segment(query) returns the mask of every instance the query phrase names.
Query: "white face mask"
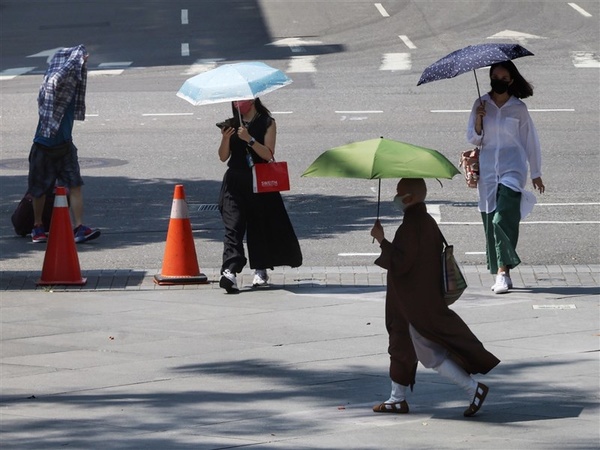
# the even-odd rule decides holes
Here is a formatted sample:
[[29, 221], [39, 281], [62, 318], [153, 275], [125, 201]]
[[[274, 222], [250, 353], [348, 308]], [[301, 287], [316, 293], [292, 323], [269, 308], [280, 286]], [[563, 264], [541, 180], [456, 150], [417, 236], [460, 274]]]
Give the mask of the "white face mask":
[[408, 193], [401, 196], [397, 195], [393, 198], [393, 202], [396, 206], [396, 207], [402, 211], [405, 211], [407, 205], [404, 204], [403, 199], [411, 195], [412, 194]]

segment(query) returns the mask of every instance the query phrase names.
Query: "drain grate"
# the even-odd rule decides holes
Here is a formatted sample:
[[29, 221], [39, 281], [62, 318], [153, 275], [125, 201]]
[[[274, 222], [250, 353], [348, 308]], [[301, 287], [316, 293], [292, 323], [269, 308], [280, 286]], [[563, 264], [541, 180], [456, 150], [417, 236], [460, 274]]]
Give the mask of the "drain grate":
[[190, 205], [190, 209], [196, 209], [197, 212], [217, 212], [219, 211], [218, 206], [218, 204], [201, 204], [199, 205]]

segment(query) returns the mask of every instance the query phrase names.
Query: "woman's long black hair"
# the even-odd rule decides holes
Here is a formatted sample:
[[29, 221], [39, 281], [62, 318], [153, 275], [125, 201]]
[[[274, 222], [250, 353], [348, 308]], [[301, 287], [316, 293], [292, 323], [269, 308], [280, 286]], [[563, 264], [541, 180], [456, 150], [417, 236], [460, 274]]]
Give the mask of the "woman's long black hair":
[[533, 88], [531, 84], [525, 80], [523, 76], [519, 72], [515, 65], [512, 61], [505, 61], [491, 65], [489, 73], [491, 79], [493, 70], [497, 67], [501, 67], [507, 70], [512, 78], [513, 82], [508, 88], [508, 93], [520, 99], [529, 97], [533, 95]]
[[[271, 116], [270, 110], [263, 105], [259, 97], [254, 99], [254, 105], [257, 111], [261, 115], [266, 115]], [[233, 116], [232, 120], [236, 129], [240, 127], [240, 123], [238, 110], [235, 106], [234, 102], [231, 102], [232, 112]]]

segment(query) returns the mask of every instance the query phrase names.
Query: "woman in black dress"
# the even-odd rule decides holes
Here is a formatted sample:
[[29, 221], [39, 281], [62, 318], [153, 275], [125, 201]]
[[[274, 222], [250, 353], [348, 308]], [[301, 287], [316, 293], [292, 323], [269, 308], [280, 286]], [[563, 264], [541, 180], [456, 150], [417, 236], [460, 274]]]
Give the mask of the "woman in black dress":
[[219, 285], [229, 293], [236, 293], [240, 290], [237, 285], [236, 274], [240, 273], [247, 262], [244, 251], [243, 239], [246, 234], [250, 267], [255, 270], [253, 286], [265, 286], [268, 281], [267, 270], [277, 266], [299, 267], [302, 263], [302, 255], [299, 243], [279, 192], [254, 194], [251, 168], [254, 163], [263, 163], [272, 160], [274, 156], [276, 140], [276, 124], [268, 109], [257, 99], [232, 102], [232, 117], [225, 122], [221, 128], [222, 138], [218, 151], [219, 158], [228, 165], [221, 188], [219, 206], [225, 230], [223, 260]]

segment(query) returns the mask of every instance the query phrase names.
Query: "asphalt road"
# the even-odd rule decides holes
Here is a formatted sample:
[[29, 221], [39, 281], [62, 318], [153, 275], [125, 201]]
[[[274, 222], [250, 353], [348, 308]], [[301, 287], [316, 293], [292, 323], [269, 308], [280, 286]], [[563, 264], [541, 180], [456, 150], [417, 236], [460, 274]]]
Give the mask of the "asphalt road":
[[[148, 269], [161, 267], [174, 184], [184, 184], [201, 267], [220, 267], [222, 230], [218, 213], [214, 209], [225, 167], [216, 156], [220, 134], [214, 123], [228, 116], [228, 104], [194, 107], [174, 95], [186, 78], [222, 63], [259, 59], [288, 73], [295, 83], [262, 98], [278, 122], [277, 157], [290, 165], [292, 191], [283, 194], [309, 266], [354, 266], [371, 264], [378, 249], [368, 235], [376, 213], [377, 181], [301, 178], [302, 171], [327, 148], [382, 136], [437, 149], [455, 162], [466, 147], [465, 131], [468, 113], [478, 93], [472, 74], [416, 87], [422, 69], [454, 49], [482, 42], [519, 42], [536, 55], [515, 61], [524, 76], [535, 85], [535, 95], [527, 101], [543, 146], [543, 177], [547, 189], [533, 213], [522, 223], [519, 249], [522, 260], [529, 264], [583, 264], [599, 262], [599, 199], [600, 5], [594, 1], [579, 1], [575, 6], [559, 1], [392, 1], [377, 3], [362, 1], [115, 1], [0, 1], [0, 5], [0, 81], [1, 95], [0, 220], [1, 270], [40, 270], [44, 248], [14, 235], [9, 217], [26, 188], [27, 156], [37, 121], [36, 95], [52, 49], [84, 43], [90, 52], [86, 121], [77, 123], [74, 134], [85, 181], [86, 223], [102, 229], [102, 238], [78, 247], [82, 269]], [[429, 181], [429, 205], [463, 264], [483, 264], [484, 240], [474, 193], [458, 175], [453, 181]], [[381, 214], [387, 234], [392, 235], [400, 219], [392, 204], [396, 180], [381, 181]], [[477, 71], [482, 93], [488, 90], [487, 71]]]

